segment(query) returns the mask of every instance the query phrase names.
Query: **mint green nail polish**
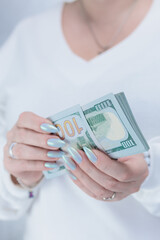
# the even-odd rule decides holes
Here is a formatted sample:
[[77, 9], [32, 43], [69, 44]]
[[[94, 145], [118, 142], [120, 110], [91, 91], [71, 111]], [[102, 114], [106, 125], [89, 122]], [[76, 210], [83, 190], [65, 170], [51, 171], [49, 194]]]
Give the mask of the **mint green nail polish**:
[[51, 158], [61, 158], [65, 153], [62, 151], [49, 151], [47, 154], [48, 157]]
[[40, 128], [44, 131], [51, 133], [57, 133], [58, 131], [58, 130], [55, 126], [51, 124], [44, 123], [40, 125]]
[[70, 154], [73, 158], [78, 164], [81, 163], [82, 159], [81, 155], [77, 152], [79, 151], [75, 151], [77, 150], [72, 147], [68, 147], [67, 149]]
[[45, 167], [50, 168], [59, 168], [58, 164], [54, 163], [45, 163], [45, 165], [44, 163]]
[[94, 163], [97, 161], [97, 157], [96, 156], [92, 151], [93, 150], [88, 149], [90, 148], [84, 147], [83, 148], [83, 149], [85, 152], [89, 160]]
[[66, 143], [62, 140], [60, 139], [55, 138], [51, 139], [48, 139], [47, 144], [51, 147], [61, 148], [61, 147], [65, 146]]
[[75, 164], [70, 158], [66, 156], [62, 156], [62, 158], [67, 165], [70, 169], [75, 170], [76, 169], [76, 165]]
[[67, 170], [66, 169], [67, 174], [74, 180], [77, 180], [77, 177], [74, 175], [73, 174], [71, 171]]

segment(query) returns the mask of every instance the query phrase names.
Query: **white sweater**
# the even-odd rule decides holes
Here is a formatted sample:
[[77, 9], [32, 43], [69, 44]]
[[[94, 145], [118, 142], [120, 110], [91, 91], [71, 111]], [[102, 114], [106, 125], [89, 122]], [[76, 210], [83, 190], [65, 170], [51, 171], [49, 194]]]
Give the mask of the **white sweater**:
[[[11, 37], [0, 51], [0, 219], [15, 219], [27, 213], [28, 217], [25, 240], [65, 240], [86, 240], [90, 239], [127, 240], [158, 240], [160, 235], [160, 135], [160, 24], [160, 0], [155, 0], [149, 12], [145, 18], [133, 33], [115, 47], [87, 62], [74, 54], [69, 47], [62, 33], [61, 22], [62, 4], [58, 4], [54, 9], [24, 21], [17, 27]], [[88, 196], [77, 187], [66, 174], [50, 180], [45, 180], [36, 191], [34, 200], [28, 198], [28, 192], [12, 183], [8, 174], [3, 165], [3, 146], [6, 141], [6, 133], [16, 122], [20, 113], [24, 111], [31, 111], [43, 117], [47, 117], [63, 110], [76, 104], [83, 105], [110, 92], [116, 93], [124, 91], [138, 123], [150, 145], [151, 163], [149, 176], [145, 181], [138, 193], [131, 195], [123, 200], [114, 203], [98, 201]]]

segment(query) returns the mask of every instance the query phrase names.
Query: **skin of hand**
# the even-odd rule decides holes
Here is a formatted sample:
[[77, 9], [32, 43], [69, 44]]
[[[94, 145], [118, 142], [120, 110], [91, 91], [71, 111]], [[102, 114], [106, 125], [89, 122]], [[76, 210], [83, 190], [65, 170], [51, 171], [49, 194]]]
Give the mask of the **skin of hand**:
[[[98, 159], [92, 163], [86, 155], [84, 151], [78, 151], [81, 157], [82, 161], [78, 164], [72, 157], [71, 160], [76, 166], [74, 170], [67, 165], [67, 167], [71, 173], [71, 178], [76, 185], [83, 191], [90, 196], [98, 200], [103, 200], [103, 196], [107, 198], [112, 196], [115, 191], [117, 196], [111, 201], [117, 201], [121, 200], [125, 198], [131, 194], [139, 191], [141, 185], [145, 179], [148, 175], [148, 167], [143, 155], [144, 154], [137, 154], [132, 156], [120, 158], [116, 160], [111, 158], [104, 153], [98, 150], [93, 149], [92, 151], [94, 155], [94, 159]], [[77, 178], [73, 178], [74, 175]]]
[[[42, 124], [52, 125], [54, 129], [53, 123], [46, 119], [41, 117], [31, 112], [24, 112], [20, 114], [20, 115], [18, 120], [11, 130], [7, 134], [7, 142], [4, 148], [4, 165], [5, 169], [9, 172], [14, 183], [16, 183], [15, 179], [18, 178], [27, 186], [31, 186], [38, 182], [42, 178], [43, 174], [42, 171], [51, 170], [54, 168], [45, 167], [45, 163], [49, 163], [54, 165], [54, 164], [59, 158], [48, 156], [48, 152], [50, 152], [50, 155], [58, 154], [63, 152], [58, 150], [59, 148], [56, 142], [56, 147], [49, 146], [47, 143], [49, 139], [60, 140], [60, 146], [63, 142], [59, 138], [59, 137], [54, 134], [52, 129], [52, 134], [41, 129]], [[12, 151], [15, 158], [11, 158], [9, 154], [9, 146], [14, 142], [18, 143], [14, 146]]]

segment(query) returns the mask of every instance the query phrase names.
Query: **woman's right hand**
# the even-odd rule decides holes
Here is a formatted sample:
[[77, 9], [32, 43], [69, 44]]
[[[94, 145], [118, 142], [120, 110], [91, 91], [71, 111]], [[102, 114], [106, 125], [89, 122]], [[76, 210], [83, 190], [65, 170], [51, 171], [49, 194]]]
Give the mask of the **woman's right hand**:
[[[31, 186], [37, 183], [41, 179], [43, 175], [42, 171], [50, 170], [57, 167], [55, 162], [65, 153], [58, 149], [65, 145], [65, 142], [52, 133], [57, 133], [56, 127], [47, 119], [41, 117], [31, 112], [24, 112], [20, 115], [18, 120], [11, 130], [7, 134], [7, 142], [4, 148], [4, 165], [6, 169], [12, 176], [12, 180], [18, 178], [27, 186]], [[12, 159], [9, 153], [10, 145], [15, 142], [16, 143], [13, 147], [12, 151], [14, 156]]]

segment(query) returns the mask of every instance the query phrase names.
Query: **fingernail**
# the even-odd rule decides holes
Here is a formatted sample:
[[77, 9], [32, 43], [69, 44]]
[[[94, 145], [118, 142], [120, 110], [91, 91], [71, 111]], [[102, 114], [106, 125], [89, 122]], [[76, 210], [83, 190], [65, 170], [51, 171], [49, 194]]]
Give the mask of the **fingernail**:
[[85, 152], [89, 160], [94, 163], [97, 161], [97, 157], [96, 156], [89, 148], [85, 147], [83, 147], [83, 149]]
[[75, 164], [70, 158], [66, 156], [62, 156], [62, 158], [67, 165], [71, 170], [75, 170], [76, 169], [76, 165]]
[[67, 174], [74, 180], [77, 180], [77, 178], [71, 171], [67, 170], [66, 169]]
[[47, 154], [48, 157], [51, 158], [61, 158], [65, 153], [62, 151], [49, 151]]
[[66, 143], [62, 140], [60, 139], [48, 139], [47, 144], [52, 147], [55, 147], [59, 148], [65, 146]]
[[54, 125], [46, 123], [44, 123], [40, 125], [40, 128], [44, 131], [51, 133], [57, 133], [58, 131], [58, 130]]
[[54, 163], [45, 163], [45, 165], [44, 163], [45, 167], [50, 168], [59, 168], [58, 164]]
[[81, 155], [77, 152], [79, 151], [75, 151], [77, 150], [72, 147], [68, 147], [67, 149], [70, 154], [73, 158], [78, 164], [81, 163], [82, 159]]

